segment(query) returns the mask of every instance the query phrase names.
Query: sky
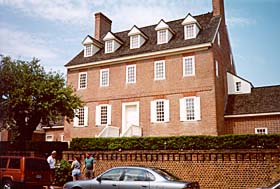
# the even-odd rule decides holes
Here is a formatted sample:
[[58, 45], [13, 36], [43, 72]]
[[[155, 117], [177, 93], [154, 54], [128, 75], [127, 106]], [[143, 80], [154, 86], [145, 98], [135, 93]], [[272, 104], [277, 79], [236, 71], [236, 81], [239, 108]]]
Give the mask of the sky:
[[[140, 27], [156, 24], [162, 19], [169, 21], [184, 18], [189, 12], [194, 16], [212, 11], [212, 0], [103, 0], [0, 0], [0, 54], [7, 56], [11, 56], [13, 59], [30, 60], [34, 57], [38, 58], [47, 71], [56, 71], [65, 74], [66, 72], [65, 64], [69, 61], [83, 49], [81, 42], [88, 34], [93, 36], [94, 32], [94, 13], [101, 12], [107, 16], [112, 20], [112, 32], [117, 32], [131, 29], [133, 25]], [[228, 29], [237, 75], [249, 81], [256, 87], [274, 85], [280, 85], [280, 62], [279, 58], [280, 52], [280, 21], [279, 16], [280, 4], [280, 0], [225, 0], [226, 21]]]

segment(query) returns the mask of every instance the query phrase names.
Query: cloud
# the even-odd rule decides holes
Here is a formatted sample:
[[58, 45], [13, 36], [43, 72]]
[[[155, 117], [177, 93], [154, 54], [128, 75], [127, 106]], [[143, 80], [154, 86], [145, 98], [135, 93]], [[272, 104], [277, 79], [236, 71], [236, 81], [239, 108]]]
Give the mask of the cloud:
[[71, 24], [80, 24], [87, 23], [83, 20], [90, 18], [90, 12], [88, 8], [88, 4], [87, 1], [82, 1], [60, 0], [19, 0], [0, 0], [0, 5], [7, 6], [20, 11], [28, 16], [37, 17], [43, 18], [48, 20], [53, 21], [61, 22]]

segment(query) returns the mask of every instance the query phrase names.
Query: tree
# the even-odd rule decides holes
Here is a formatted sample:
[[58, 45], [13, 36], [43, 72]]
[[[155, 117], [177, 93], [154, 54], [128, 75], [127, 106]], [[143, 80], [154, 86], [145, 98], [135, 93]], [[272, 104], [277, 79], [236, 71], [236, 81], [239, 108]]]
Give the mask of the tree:
[[40, 123], [47, 124], [51, 121], [56, 121], [63, 116], [66, 116], [68, 121], [69, 121], [73, 118], [74, 114], [73, 110], [81, 107], [81, 101], [72, 88], [65, 85], [65, 81], [63, 75], [56, 72], [46, 72], [43, 67], [39, 64], [39, 60], [34, 58], [32, 61], [13, 60], [7, 56], [1, 56], [0, 73], [0, 94], [1, 98], [0, 103], [0, 129], [6, 129], [11, 130], [14, 135], [14, 139], [18, 142], [22, 142], [26, 140], [31, 140], [33, 132]]

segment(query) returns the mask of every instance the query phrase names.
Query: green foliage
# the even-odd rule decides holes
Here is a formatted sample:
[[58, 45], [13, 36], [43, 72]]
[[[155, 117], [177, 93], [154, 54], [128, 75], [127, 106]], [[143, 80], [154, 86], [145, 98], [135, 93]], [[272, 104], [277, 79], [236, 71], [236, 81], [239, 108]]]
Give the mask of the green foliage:
[[71, 143], [71, 150], [120, 150], [118, 149], [127, 150], [163, 150], [167, 149], [172, 150], [198, 150], [221, 149], [260, 149], [258, 148], [267, 149], [280, 149], [280, 135], [234, 135], [212, 136], [191, 136], [157, 137], [151, 137], [111, 138], [74, 138]]
[[55, 169], [55, 185], [61, 186], [72, 179], [71, 174], [71, 165], [68, 161], [64, 160], [62, 160], [57, 162], [57, 165]]
[[20, 140], [21, 142], [25, 140], [30, 140], [33, 132], [40, 122], [42, 122], [46, 125], [48, 125], [50, 121], [55, 122], [65, 116], [73, 119], [73, 110], [81, 106], [81, 102], [78, 96], [75, 95], [73, 89], [65, 86], [65, 81], [62, 74], [55, 72], [45, 72], [44, 68], [39, 63], [39, 59], [34, 59], [30, 61], [13, 60], [9, 57], [1, 56], [0, 69], [0, 119], [3, 123], [0, 129], [11, 129], [16, 138]]

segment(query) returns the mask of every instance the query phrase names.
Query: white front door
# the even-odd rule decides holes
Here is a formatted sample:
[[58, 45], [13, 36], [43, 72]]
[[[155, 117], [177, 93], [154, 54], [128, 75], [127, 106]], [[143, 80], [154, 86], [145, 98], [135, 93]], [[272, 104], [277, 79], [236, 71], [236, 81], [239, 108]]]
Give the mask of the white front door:
[[139, 102], [132, 102], [128, 103], [123, 103], [122, 108], [122, 133], [123, 133], [128, 129], [130, 125], [135, 125], [139, 126]]

